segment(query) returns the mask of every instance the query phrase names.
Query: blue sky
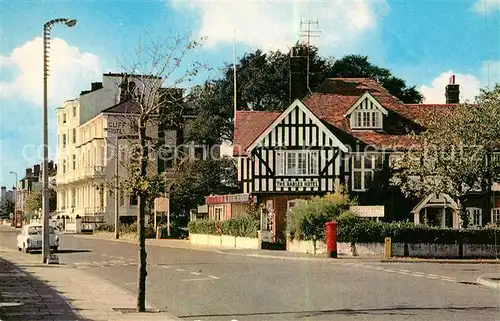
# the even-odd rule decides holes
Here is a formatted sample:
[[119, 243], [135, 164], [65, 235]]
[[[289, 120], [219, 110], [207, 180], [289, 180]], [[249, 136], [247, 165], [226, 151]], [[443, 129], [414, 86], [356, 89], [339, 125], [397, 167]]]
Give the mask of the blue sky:
[[[87, 89], [92, 81], [100, 81], [104, 71], [123, 72], [116, 60], [136, 48], [139, 40], [146, 32], [155, 37], [167, 37], [172, 34], [192, 33], [194, 37], [208, 36], [205, 46], [190, 58], [204, 61], [215, 68], [232, 61], [233, 30], [236, 29], [237, 55], [256, 49], [285, 49], [298, 40], [301, 18], [319, 20], [320, 37], [312, 39], [323, 54], [339, 58], [348, 53], [367, 54], [374, 63], [387, 68], [423, 92], [427, 102], [438, 103], [444, 102], [444, 86], [453, 72], [461, 85], [462, 99], [472, 99], [479, 89], [498, 82], [500, 77], [500, 0], [390, 1], [298, 1], [181, 1], [130, 0], [126, 1], [17, 1], [1, 0], [0, 31], [0, 54], [1, 58], [0, 87], [0, 185], [12, 185], [15, 177], [8, 172], [16, 170], [22, 178], [25, 168], [40, 162], [40, 153], [33, 153], [33, 147], [41, 144], [42, 63], [40, 35], [43, 23], [54, 18], [65, 17], [78, 19], [78, 25], [72, 29], [59, 24], [52, 31], [51, 77], [49, 90], [51, 155], [55, 157], [55, 108], [65, 100], [75, 98], [81, 90]], [[211, 72], [202, 76], [216, 76], [218, 72]]]

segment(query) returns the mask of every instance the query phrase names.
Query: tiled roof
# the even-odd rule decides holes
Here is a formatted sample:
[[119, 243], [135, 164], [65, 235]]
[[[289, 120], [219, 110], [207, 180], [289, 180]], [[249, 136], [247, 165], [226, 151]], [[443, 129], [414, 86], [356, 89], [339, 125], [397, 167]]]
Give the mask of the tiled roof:
[[244, 111], [238, 111], [237, 110], [235, 120], [233, 156], [242, 156], [246, 154], [245, 150], [249, 147], [252, 143], [272, 122], [278, 118], [281, 112]]
[[133, 101], [128, 100], [117, 104], [108, 108], [103, 110], [102, 112], [105, 113], [118, 113], [123, 114], [134, 113], [138, 113], [140, 112], [140, 108], [139, 104]]
[[[390, 134], [378, 131], [368, 130], [357, 131], [351, 130], [349, 120], [343, 116], [349, 108], [365, 93], [369, 92], [384, 108], [388, 110], [399, 119], [408, 121], [417, 125], [424, 126], [429, 118], [437, 113], [443, 115], [456, 105], [450, 104], [405, 104], [391, 94], [375, 80], [366, 78], [331, 78], [326, 80], [318, 89], [303, 100], [304, 103], [320, 120], [362, 143], [388, 149], [403, 149], [411, 144], [410, 138], [406, 135]], [[234, 141], [235, 147], [233, 152], [234, 156], [244, 155], [246, 148], [282, 113], [278, 112], [259, 112], [237, 111]]]

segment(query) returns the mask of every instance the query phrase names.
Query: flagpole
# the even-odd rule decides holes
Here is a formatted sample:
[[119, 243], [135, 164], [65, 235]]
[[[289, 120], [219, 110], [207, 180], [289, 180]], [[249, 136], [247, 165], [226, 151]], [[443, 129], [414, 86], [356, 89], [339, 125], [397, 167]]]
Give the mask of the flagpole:
[[234, 94], [233, 101], [234, 107], [233, 105], [234, 111], [234, 122], [236, 118], [237, 102], [237, 98], [236, 100], [237, 95], [237, 91], [236, 74], [236, 38], [235, 34], [236, 30], [234, 28], [233, 39], [233, 74], [234, 80], [233, 78], [234, 86]]

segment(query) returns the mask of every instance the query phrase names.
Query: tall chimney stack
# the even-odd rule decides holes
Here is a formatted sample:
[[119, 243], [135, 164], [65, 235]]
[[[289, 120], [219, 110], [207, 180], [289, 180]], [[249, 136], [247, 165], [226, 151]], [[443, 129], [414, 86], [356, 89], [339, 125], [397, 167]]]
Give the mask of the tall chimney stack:
[[446, 87], [445, 90], [446, 104], [458, 104], [459, 102], [459, 98], [460, 94], [459, 85], [455, 83], [455, 75], [452, 75], [449, 79], [449, 83]]

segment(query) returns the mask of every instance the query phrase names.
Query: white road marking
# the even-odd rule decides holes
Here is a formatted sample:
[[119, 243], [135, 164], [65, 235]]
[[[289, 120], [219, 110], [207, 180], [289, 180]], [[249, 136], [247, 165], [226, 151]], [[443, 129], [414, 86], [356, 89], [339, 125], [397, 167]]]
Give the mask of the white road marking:
[[201, 275], [201, 273], [197, 272], [191, 272], [191, 274], [196, 275]]
[[437, 279], [440, 277], [427, 275], [426, 278], [431, 279]]
[[408, 273], [412, 271], [401, 269], [398, 270], [402, 272], [407, 272]]
[[185, 272], [185, 270], [183, 269], [178, 269], [180, 268], [176, 269], [177, 271], [181, 272]]
[[210, 275], [207, 277], [214, 279], [219, 279], [221, 278], [214, 276]]
[[213, 280], [213, 278], [197, 278], [193, 279], [183, 279], [180, 281], [200, 281]]
[[168, 266], [162, 266], [163, 268], [167, 269], [171, 268]]
[[423, 276], [425, 275], [421, 274], [412, 273], [411, 275], [418, 277], [425, 277]]
[[439, 277], [439, 275], [433, 274], [426, 274], [429, 276], [435, 277]]

